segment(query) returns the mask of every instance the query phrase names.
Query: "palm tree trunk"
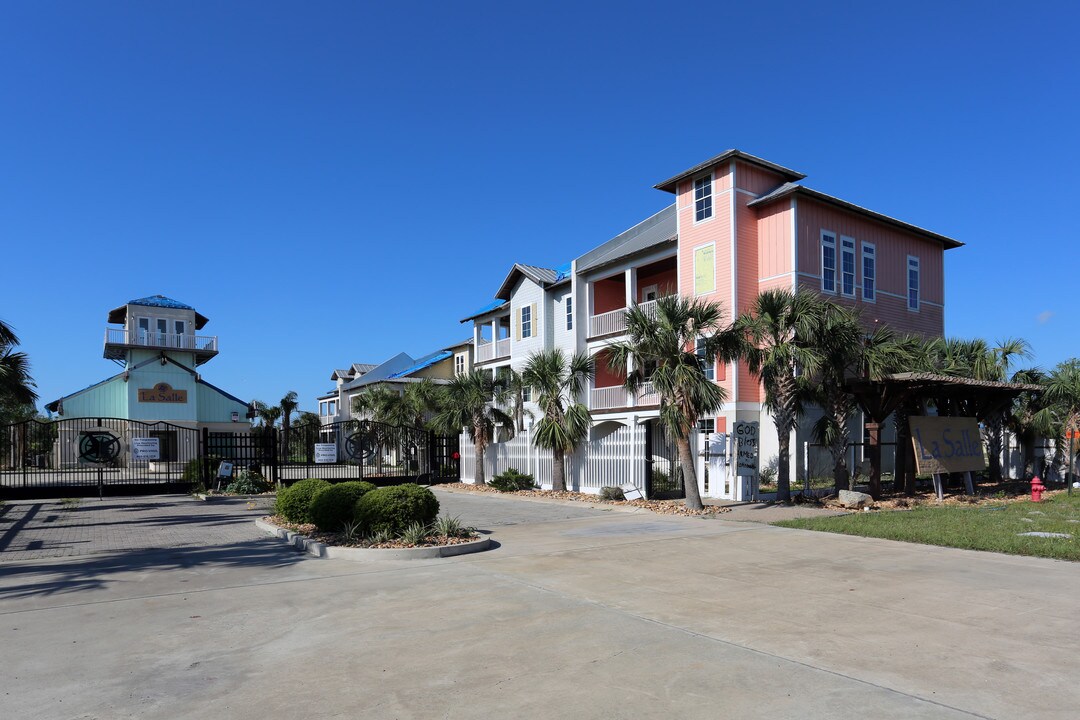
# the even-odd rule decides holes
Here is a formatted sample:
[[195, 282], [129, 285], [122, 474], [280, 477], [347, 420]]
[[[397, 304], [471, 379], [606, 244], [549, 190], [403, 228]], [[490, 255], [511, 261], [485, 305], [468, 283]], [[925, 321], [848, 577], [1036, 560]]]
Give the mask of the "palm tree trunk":
[[1002, 431], [1002, 419], [1000, 414], [995, 414], [987, 420], [987, 443], [989, 455], [989, 472], [991, 484], [999, 484], [1002, 479], [1001, 455], [1003, 442]]
[[559, 447], [552, 448], [552, 489], [556, 492], [566, 492], [565, 467], [565, 454], [563, 449]]
[[774, 423], [778, 437], [777, 476], [777, 490], [776, 501], [781, 502], [787, 502], [791, 500], [790, 480], [790, 432], [794, 421], [786, 418], [781, 414], [776, 414], [774, 418]]
[[682, 474], [685, 493], [685, 506], [692, 510], [702, 510], [704, 506], [699, 493], [693, 455], [690, 448], [689, 438], [681, 435], [676, 442]]
[[486, 485], [484, 464], [486, 444], [480, 441], [474, 442], [475, 454], [474, 485]]

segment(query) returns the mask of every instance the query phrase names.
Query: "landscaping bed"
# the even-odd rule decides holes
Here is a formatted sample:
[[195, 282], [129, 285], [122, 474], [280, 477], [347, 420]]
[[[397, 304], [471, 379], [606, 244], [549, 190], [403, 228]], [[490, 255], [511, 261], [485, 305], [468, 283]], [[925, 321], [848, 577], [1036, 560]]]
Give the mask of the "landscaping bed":
[[561, 492], [537, 489], [509, 491], [501, 491], [488, 485], [475, 485], [459, 482], [439, 486], [450, 491], [461, 491], [477, 493], [490, 493], [513, 496], [578, 502], [637, 508], [661, 514], [689, 516], [714, 516], [730, 511], [728, 507], [714, 506], [706, 506], [701, 512], [688, 509], [682, 500], [611, 500], [602, 498], [598, 495], [567, 491]]
[[291, 522], [280, 515], [271, 515], [263, 518], [264, 521], [276, 526], [304, 536], [312, 540], [331, 546], [376, 549], [395, 549], [419, 547], [436, 547], [469, 543], [482, 536], [472, 528], [462, 528], [457, 535], [442, 535], [434, 533], [425, 536], [419, 543], [407, 543], [399, 538], [394, 538], [378, 541], [369, 537], [360, 537], [340, 532], [320, 531], [314, 523], [301, 523]]
[[[1035, 503], [1023, 497], [953, 496], [940, 503], [934, 497], [894, 498], [875, 503], [876, 510], [822, 518], [785, 520], [774, 524], [780, 526], [959, 548], [1080, 561], [1080, 494], [1068, 495], [1064, 490], [1044, 495], [1043, 502]], [[1032, 536], [1024, 533], [1043, 533], [1049, 536]]]

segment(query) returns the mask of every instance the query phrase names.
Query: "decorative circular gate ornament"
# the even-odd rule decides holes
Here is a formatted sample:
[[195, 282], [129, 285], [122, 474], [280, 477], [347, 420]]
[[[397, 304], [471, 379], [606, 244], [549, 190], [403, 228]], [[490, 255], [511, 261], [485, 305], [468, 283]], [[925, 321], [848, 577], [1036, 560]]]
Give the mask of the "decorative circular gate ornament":
[[78, 441], [79, 457], [86, 462], [101, 464], [112, 462], [119, 456], [121, 448], [119, 439], [115, 435], [103, 430], [83, 432]]
[[346, 439], [345, 446], [346, 452], [351, 459], [358, 460], [366, 460], [375, 454], [377, 443], [373, 433], [366, 433], [361, 431], [349, 435]]

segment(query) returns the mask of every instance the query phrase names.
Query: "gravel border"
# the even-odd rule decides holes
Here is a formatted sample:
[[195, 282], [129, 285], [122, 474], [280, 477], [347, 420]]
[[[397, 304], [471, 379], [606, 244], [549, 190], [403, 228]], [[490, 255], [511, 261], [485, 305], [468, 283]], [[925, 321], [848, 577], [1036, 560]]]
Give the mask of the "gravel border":
[[331, 546], [257, 518], [254, 522], [258, 528], [271, 535], [316, 558], [342, 559], [355, 561], [425, 559], [448, 557], [479, 552], [489, 549], [491, 542], [489, 537], [483, 537], [470, 542], [442, 546], [410, 548], [358, 548]]

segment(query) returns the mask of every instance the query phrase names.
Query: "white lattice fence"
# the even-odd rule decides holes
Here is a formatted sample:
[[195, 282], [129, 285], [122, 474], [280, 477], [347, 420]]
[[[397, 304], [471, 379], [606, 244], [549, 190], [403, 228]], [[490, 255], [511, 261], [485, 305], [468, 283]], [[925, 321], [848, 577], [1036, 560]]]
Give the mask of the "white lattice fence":
[[[601, 487], [631, 484], [644, 488], [645, 430], [643, 426], [621, 428], [602, 438], [586, 442], [571, 456], [566, 459], [566, 481], [569, 489], [596, 494]], [[533, 447], [531, 432], [527, 430], [509, 441], [488, 445], [485, 454], [485, 476], [487, 480], [511, 468], [533, 476], [535, 481], [543, 487], [552, 487], [552, 457], [550, 451]], [[461, 438], [461, 480], [471, 483], [474, 477], [475, 459], [474, 446], [464, 433]]]

